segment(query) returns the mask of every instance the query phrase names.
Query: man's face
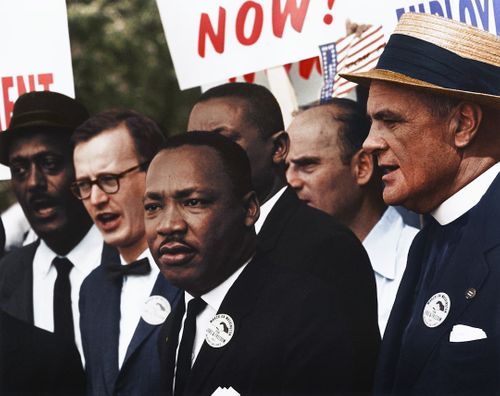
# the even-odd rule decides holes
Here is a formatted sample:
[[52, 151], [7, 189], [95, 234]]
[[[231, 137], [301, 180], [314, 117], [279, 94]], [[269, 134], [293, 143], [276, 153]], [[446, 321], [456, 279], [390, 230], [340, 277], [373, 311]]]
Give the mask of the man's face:
[[[137, 247], [141, 251], [146, 248], [143, 214], [142, 199], [145, 188], [145, 173], [138, 168], [119, 179], [119, 191], [113, 194], [109, 194], [101, 190], [97, 185], [93, 184], [90, 197], [83, 200], [85, 207], [107, 243], [120, 249]], [[95, 180], [99, 175], [108, 174], [118, 174], [139, 164], [133, 141], [126, 127], [122, 125], [103, 132], [85, 142], [80, 143], [75, 147], [74, 154], [75, 171], [77, 180]]]
[[12, 176], [12, 186], [16, 196], [32, 228], [43, 239], [51, 236], [55, 233], [63, 236], [73, 227], [84, 224], [88, 225], [88, 218], [81, 204], [71, 193], [69, 187], [74, 177], [74, 172], [69, 144], [69, 139], [61, 139], [61, 135], [48, 132], [38, 132], [17, 136], [11, 143], [9, 149], [9, 164]]
[[271, 138], [265, 139], [258, 127], [255, 123], [248, 119], [245, 109], [247, 105], [244, 100], [235, 98], [216, 98], [199, 103], [194, 106], [191, 112], [188, 123], [188, 131], [209, 131], [218, 133], [232, 140], [241, 146], [246, 152], [250, 160], [252, 175], [252, 181], [255, 189], [260, 197], [268, 193], [273, 183], [273, 142]]
[[431, 211], [453, 193], [453, 182], [457, 174], [460, 161], [460, 154], [454, 146], [454, 136], [449, 117], [440, 118], [432, 114], [430, 107], [425, 101], [426, 98], [417, 92], [392, 84], [381, 82], [372, 82], [368, 100], [368, 114], [373, 122], [370, 132], [363, 146], [366, 151], [374, 153], [384, 174], [382, 179], [384, 183], [383, 199], [386, 203], [392, 205], [402, 205], [417, 212], [423, 213]]
[[357, 199], [360, 194], [356, 181], [349, 164], [344, 164], [341, 157], [342, 153], [338, 138], [338, 131], [342, 124], [333, 119], [329, 112], [334, 111], [323, 107], [318, 107], [306, 111], [298, 115], [287, 130], [290, 137], [290, 148], [287, 158], [287, 180], [297, 193], [298, 197], [309, 205], [319, 209], [341, 220], [356, 206]]
[[154, 258], [164, 276], [174, 284], [195, 295], [200, 295], [212, 289], [234, 272], [235, 258], [245, 236], [256, 219], [247, 216], [244, 199], [235, 197], [230, 180], [216, 151], [210, 147], [184, 146], [179, 148], [165, 150], [155, 157], [148, 170], [144, 203], [146, 231], [148, 243]]

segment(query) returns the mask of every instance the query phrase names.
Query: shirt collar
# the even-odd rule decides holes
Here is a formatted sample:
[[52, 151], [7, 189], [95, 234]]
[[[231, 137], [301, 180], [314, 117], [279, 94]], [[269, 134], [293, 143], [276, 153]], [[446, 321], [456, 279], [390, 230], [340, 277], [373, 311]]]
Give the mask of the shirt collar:
[[274, 206], [284, 192], [286, 190], [287, 186], [285, 186], [281, 189], [268, 200], [260, 206], [260, 214], [259, 218], [256, 222], [255, 225], [255, 229], [257, 234], [259, 233], [267, 217]]
[[[88, 273], [99, 264], [103, 242], [102, 237], [94, 224], [81, 241], [65, 256], [74, 266], [78, 270], [84, 273]], [[55, 257], [64, 257], [58, 255], [46, 244], [44, 240], [41, 240], [38, 249], [37, 254], [41, 254], [45, 259], [41, 261], [38, 269], [42, 274], [47, 275], [51, 267], [52, 262]]]
[[449, 224], [467, 212], [477, 204], [493, 182], [495, 178], [500, 171], [500, 162], [494, 165], [480, 175], [475, 179], [454, 194], [438, 206], [435, 210], [430, 213], [433, 218], [441, 225]]
[[[253, 258], [253, 256], [248, 260], [238, 269], [230, 276], [224, 281], [216, 287], [200, 297], [216, 312], [217, 312], [228, 291], [240, 275], [244, 269]], [[185, 293], [185, 300], [186, 306], [190, 300], [194, 298], [193, 296], [186, 292]]]
[[397, 241], [404, 225], [402, 218], [399, 214], [396, 209], [392, 207], [388, 207], [379, 221], [375, 225], [363, 241], [362, 243], [368, 254], [373, 270], [380, 275], [388, 279], [392, 280], [396, 277], [397, 257]]

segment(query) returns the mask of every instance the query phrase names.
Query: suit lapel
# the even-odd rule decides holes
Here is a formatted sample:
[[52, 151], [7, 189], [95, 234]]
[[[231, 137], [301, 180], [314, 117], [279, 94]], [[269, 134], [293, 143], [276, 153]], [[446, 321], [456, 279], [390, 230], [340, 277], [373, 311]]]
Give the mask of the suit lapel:
[[294, 213], [301, 204], [294, 191], [289, 186], [287, 188], [271, 210], [266, 219], [258, 236], [258, 247], [260, 251], [268, 251], [273, 249], [277, 242], [283, 230]]
[[4, 285], [7, 289], [4, 293], [7, 297], [3, 305], [3, 310], [12, 316], [19, 319], [32, 324], [34, 323], [33, 302], [33, 259], [39, 244], [39, 239], [37, 241], [21, 249], [17, 252], [12, 253], [17, 261], [15, 270], [12, 273], [7, 281], [9, 283]]
[[100, 348], [95, 348], [95, 352], [99, 354], [99, 358], [102, 359], [103, 374], [105, 379], [105, 383], [109, 394], [113, 394], [114, 390], [114, 386], [118, 373], [118, 351], [119, 335], [121, 294], [122, 279], [116, 279], [112, 280], [108, 279], [106, 270], [107, 266], [119, 263], [119, 254], [114, 248], [110, 247], [105, 244], [103, 249], [101, 269], [102, 285], [95, 284], [97, 294], [102, 292], [102, 303], [97, 306], [98, 308], [95, 313], [94, 320], [101, 322], [103, 324], [99, 327], [100, 333], [92, 335], [100, 341]]
[[434, 328], [427, 328], [421, 319], [408, 335], [408, 345], [402, 349], [399, 376], [396, 380], [396, 388], [398, 383], [414, 384], [439, 341], [448, 336], [454, 324], [459, 323], [462, 315], [472, 301], [465, 298], [466, 289], [474, 288], [479, 294], [489, 272], [489, 265], [485, 257], [485, 251], [499, 244], [500, 226], [497, 221], [500, 217], [499, 209], [497, 203], [500, 199], [500, 177], [497, 177], [488, 191], [480, 202], [469, 213], [469, 221], [465, 228], [459, 244], [451, 257], [446, 260], [454, 264], [445, 267], [439, 281], [429, 292], [428, 298], [439, 292], [447, 293], [451, 301], [450, 312], [442, 324]]
[[[122, 365], [122, 371], [130, 358], [137, 350], [140, 346], [151, 334], [151, 333], [161, 325], [153, 325], [146, 323], [141, 317], [128, 348], [124, 361]], [[169, 302], [172, 309], [176, 304], [182, 294], [180, 290], [169, 284], [161, 273], [159, 273], [151, 293], [151, 296], [158, 295], [165, 297]]]
[[234, 332], [232, 338], [225, 346], [218, 348], [213, 348], [204, 342], [200, 351], [195, 361], [189, 378], [187, 387], [185, 391], [187, 394], [196, 393], [201, 389], [212, 371], [216, 368], [218, 361], [225, 355], [230, 354], [233, 347], [237, 344], [242, 321], [253, 309], [260, 293], [262, 284], [266, 278], [264, 272], [269, 270], [269, 266], [263, 261], [256, 257], [250, 262], [230, 289], [224, 299], [218, 311], [218, 314], [227, 314], [234, 320]]

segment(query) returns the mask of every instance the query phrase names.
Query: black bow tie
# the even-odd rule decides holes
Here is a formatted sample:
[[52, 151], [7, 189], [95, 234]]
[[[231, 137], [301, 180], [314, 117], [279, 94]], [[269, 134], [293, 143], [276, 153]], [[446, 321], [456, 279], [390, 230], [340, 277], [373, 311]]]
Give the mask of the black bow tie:
[[117, 279], [124, 276], [137, 275], [148, 275], [151, 271], [151, 267], [147, 257], [142, 259], [135, 261], [125, 265], [109, 265], [107, 268], [108, 276], [112, 279]]

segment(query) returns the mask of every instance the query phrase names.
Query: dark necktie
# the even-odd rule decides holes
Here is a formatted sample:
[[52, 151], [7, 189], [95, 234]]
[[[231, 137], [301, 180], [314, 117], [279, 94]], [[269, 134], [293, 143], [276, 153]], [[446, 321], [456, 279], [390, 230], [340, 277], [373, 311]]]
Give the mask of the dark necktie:
[[107, 268], [108, 276], [112, 279], [116, 279], [120, 278], [124, 276], [137, 275], [148, 275], [151, 271], [151, 267], [149, 261], [147, 257], [144, 258], [125, 265], [109, 265]]
[[54, 313], [54, 333], [67, 341], [74, 342], [74, 330], [71, 300], [71, 286], [69, 276], [70, 273], [73, 268], [73, 264], [66, 258], [62, 258], [56, 257], [52, 262], [57, 271], [57, 276], [54, 287], [54, 297], [53, 301]]
[[193, 345], [196, 332], [196, 317], [202, 312], [207, 303], [198, 297], [191, 300], [188, 305], [187, 314], [184, 324], [183, 335], [180, 343], [177, 361], [175, 381], [175, 388], [174, 395], [179, 396], [183, 394], [191, 368]]

